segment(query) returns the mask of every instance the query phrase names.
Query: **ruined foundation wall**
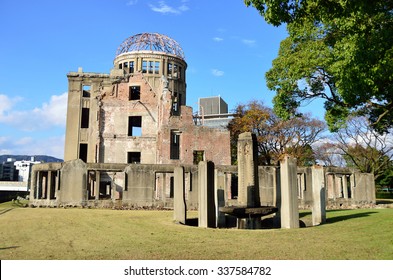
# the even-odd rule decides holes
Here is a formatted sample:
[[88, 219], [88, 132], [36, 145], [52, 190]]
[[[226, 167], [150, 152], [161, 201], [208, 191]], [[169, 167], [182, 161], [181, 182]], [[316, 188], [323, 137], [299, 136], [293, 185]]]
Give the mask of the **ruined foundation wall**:
[[[62, 163], [50, 163], [34, 165], [31, 179], [30, 200], [30, 205], [56, 207], [69, 206], [136, 208], [141, 207], [173, 207], [173, 182], [175, 164], [149, 164], [85, 163], [79, 159]], [[372, 174], [350, 173], [348, 169], [338, 169], [324, 168], [324, 184], [324, 189], [326, 200], [326, 208], [342, 208], [369, 207], [375, 205], [375, 191], [374, 178]], [[280, 168], [271, 166], [258, 166], [260, 204], [267, 206], [277, 206], [280, 200], [279, 186], [280, 182], [279, 174]], [[237, 200], [232, 193], [233, 189], [231, 184], [237, 175], [237, 166], [221, 165], [216, 165], [216, 187], [223, 191], [223, 195], [226, 205], [237, 205]], [[198, 209], [198, 165], [181, 165], [184, 167], [185, 193], [187, 209]], [[298, 176], [298, 191], [304, 188], [298, 199], [300, 203], [299, 207], [309, 209], [313, 206], [313, 200], [308, 197], [310, 192], [312, 196], [312, 168], [298, 168], [297, 173], [302, 175], [306, 186], [299, 185], [300, 180]]]

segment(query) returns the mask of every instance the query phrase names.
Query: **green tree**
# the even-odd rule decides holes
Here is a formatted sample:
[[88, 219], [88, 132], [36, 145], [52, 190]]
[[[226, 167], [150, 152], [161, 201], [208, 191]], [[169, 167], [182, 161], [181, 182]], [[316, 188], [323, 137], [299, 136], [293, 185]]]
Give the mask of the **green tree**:
[[313, 151], [311, 147], [319, 138], [321, 134], [325, 129], [324, 122], [314, 119], [307, 115], [286, 120], [281, 119], [275, 115], [272, 109], [267, 107], [261, 101], [252, 101], [246, 104], [241, 104], [236, 107], [236, 117], [232, 119], [228, 126], [231, 133], [232, 161], [236, 163], [237, 142], [239, 134], [246, 132], [251, 132], [256, 134], [258, 146], [259, 165], [273, 165], [278, 164], [278, 162], [285, 153], [297, 157], [299, 165], [311, 165], [315, 163]]
[[274, 25], [286, 24], [289, 36], [281, 42], [278, 56], [273, 62], [273, 66], [266, 74], [267, 86], [276, 92], [274, 100], [274, 109], [278, 116], [287, 119], [297, 114], [297, 108], [304, 101], [309, 101], [316, 98], [323, 98], [325, 102], [325, 118], [331, 131], [336, 131], [346, 123], [346, 119], [351, 115], [361, 115], [366, 116], [371, 120], [373, 128], [381, 132], [386, 132], [393, 124], [393, 0], [358, 0], [354, 1], [342, 0], [317, 0], [311, 1], [301, 0], [297, 1], [289, 0], [245, 0], [246, 5], [251, 5], [258, 9], [267, 22]]

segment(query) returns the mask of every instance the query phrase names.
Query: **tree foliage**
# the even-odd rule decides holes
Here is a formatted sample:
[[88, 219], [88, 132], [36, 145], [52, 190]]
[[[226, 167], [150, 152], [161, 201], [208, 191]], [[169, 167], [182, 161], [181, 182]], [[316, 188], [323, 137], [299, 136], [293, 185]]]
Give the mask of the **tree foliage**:
[[286, 24], [289, 36], [281, 42], [278, 56], [273, 62], [273, 66], [266, 74], [267, 84], [270, 89], [276, 92], [274, 100], [274, 111], [281, 117], [287, 119], [297, 114], [297, 108], [302, 102], [320, 98], [324, 98], [326, 111], [325, 118], [331, 131], [336, 131], [343, 126], [350, 115], [359, 115], [366, 116], [371, 120], [373, 128], [381, 132], [386, 132], [393, 124], [393, 0], [359, 0], [355, 1], [341, 0], [316, 0], [312, 1], [302, 0], [297, 1], [289, 0], [245, 0], [246, 5], [251, 5], [258, 9], [267, 22], [274, 25]]
[[318, 140], [325, 127], [324, 122], [312, 118], [308, 115], [294, 118], [287, 120], [283, 120], [276, 116], [271, 108], [266, 107], [262, 102], [256, 101], [252, 101], [246, 104], [241, 104], [236, 107], [236, 117], [232, 119], [228, 126], [231, 133], [232, 156], [236, 155], [236, 151], [238, 136], [244, 132], [251, 132], [256, 134], [258, 146], [259, 164], [264, 165], [276, 165], [284, 154], [288, 154], [298, 158], [298, 165], [311, 165], [315, 163], [313, 151], [311, 145]]

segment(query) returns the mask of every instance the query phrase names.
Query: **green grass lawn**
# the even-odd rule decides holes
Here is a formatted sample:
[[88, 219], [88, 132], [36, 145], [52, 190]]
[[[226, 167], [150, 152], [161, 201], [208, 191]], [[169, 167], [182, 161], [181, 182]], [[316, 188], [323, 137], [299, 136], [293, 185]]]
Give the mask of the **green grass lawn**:
[[[367, 209], [331, 211], [327, 213], [327, 223], [321, 226], [292, 229], [241, 230], [235, 229], [206, 229], [174, 224], [172, 211], [126, 211], [99, 209], [71, 209], [23, 208], [23, 203], [15, 204], [10, 203], [0, 204], [0, 259], [63, 259], [112, 259], [116, 260], [135, 259], [190, 259], [194, 260], [219, 259], [300, 259], [305, 260], [342, 259], [393, 259], [393, 209]], [[311, 217], [310, 212], [301, 212], [301, 219], [307, 222]], [[190, 215], [196, 216], [196, 211]]]

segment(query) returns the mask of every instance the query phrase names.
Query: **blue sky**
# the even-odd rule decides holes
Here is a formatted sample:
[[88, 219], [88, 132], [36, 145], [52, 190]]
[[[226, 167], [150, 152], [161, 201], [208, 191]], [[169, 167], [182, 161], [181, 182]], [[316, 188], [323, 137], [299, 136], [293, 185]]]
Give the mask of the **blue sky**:
[[232, 110], [239, 103], [244, 103], [253, 99], [263, 100], [270, 107], [273, 94], [266, 87], [264, 77], [278, 51], [280, 41], [286, 37], [285, 27], [274, 27], [266, 24], [263, 19], [254, 8], [247, 8], [242, 0], [168, 0], [164, 1], [150, 0], [42, 0], [28, 1], [0, 0], [0, 154], [44, 154], [63, 158], [67, 93], [67, 73], [82, 67], [85, 72], [109, 73], [117, 48], [127, 37], [144, 32], [156, 32], [164, 34], [176, 40], [183, 48], [188, 66], [187, 73], [187, 104], [196, 110], [199, 97], [204, 97], [221, 95]]

